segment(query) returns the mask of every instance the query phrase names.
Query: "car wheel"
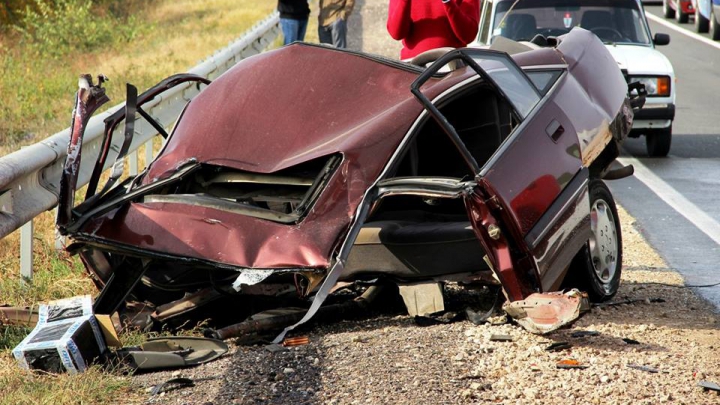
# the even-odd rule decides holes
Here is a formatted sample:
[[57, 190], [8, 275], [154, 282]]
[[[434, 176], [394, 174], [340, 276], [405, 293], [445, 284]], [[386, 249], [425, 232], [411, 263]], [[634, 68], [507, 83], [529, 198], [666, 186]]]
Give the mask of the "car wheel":
[[649, 157], [665, 157], [669, 152], [671, 146], [672, 136], [672, 126], [669, 127], [652, 131], [646, 134], [646, 147]]
[[698, 10], [699, 9], [695, 9], [695, 27], [697, 32], [700, 33], [704, 33], [708, 32], [709, 28], [709, 20], [703, 16], [702, 16]]
[[663, 0], [663, 13], [664, 17], [669, 19], [674, 18], [675, 18], [675, 11], [671, 6], [670, 8], [669, 1], [671, 0]]
[[608, 300], [617, 293], [620, 282], [622, 267], [622, 237], [617, 209], [611, 193], [603, 181], [598, 179], [591, 181], [589, 190], [591, 206], [590, 214], [592, 235], [587, 243], [575, 257], [571, 263], [564, 285], [566, 287], [577, 288], [588, 293], [591, 302], [599, 302]]
[[687, 23], [689, 19], [689, 14], [682, 11], [682, 8], [679, 1], [677, 3], [677, 7], [675, 15], [676, 19], [678, 23]]
[[711, 7], [710, 25], [709, 29], [711, 36], [713, 40], [720, 40], [720, 23], [718, 22], [714, 13], [714, 8]]

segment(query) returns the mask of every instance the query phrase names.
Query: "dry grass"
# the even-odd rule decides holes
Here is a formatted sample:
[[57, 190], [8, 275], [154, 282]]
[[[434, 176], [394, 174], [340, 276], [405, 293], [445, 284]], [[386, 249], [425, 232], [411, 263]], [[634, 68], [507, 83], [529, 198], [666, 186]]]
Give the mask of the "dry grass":
[[[69, 121], [77, 76], [82, 73], [103, 73], [112, 79], [106, 86], [113, 105], [124, 101], [124, 82], [130, 82], [142, 90], [172, 74], [185, 71], [241, 35], [275, 9], [275, 2], [260, 2], [249, 0], [164, 0], [153, 3], [139, 14], [143, 26], [135, 40], [116, 49], [102, 49], [92, 54], [69, 55], [61, 60], [35, 60], [26, 56], [11, 32], [0, 36], [0, 55], [5, 66], [12, 66], [16, 76], [0, 80], [0, 94], [15, 96], [5, 97], [0, 113], [6, 119], [12, 115], [14, 121], [0, 125], [0, 156], [10, 153], [23, 145], [34, 143], [66, 127]], [[108, 373], [96, 368], [77, 376], [34, 373], [19, 370], [9, 352], [26, 334], [27, 330], [0, 326], [0, 404], [59, 404], [140, 403], [144, 393], [131, 392], [128, 387], [129, 380], [116, 373]], [[0, 240], [0, 304], [31, 305], [43, 301], [85, 293], [96, 293], [77, 258], [58, 253], [54, 248], [54, 213], [46, 212], [35, 218], [34, 255], [35, 276], [29, 284], [19, 278], [19, 230]], [[18, 84], [34, 79], [32, 90]], [[23, 128], [21, 136], [14, 136], [11, 131]], [[18, 107], [23, 103], [34, 107], [24, 110]], [[137, 335], [126, 339], [137, 340]]]

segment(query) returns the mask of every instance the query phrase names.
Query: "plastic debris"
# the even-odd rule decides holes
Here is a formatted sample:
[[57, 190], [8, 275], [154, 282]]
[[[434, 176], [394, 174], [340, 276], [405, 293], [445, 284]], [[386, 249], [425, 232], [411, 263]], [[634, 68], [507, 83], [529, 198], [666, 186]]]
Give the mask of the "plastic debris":
[[651, 373], [658, 373], [659, 371], [660, 370], [647, 366], [639, 365], [631, 363], [625, 365], [629, 368], [631, 368]]
[[702, 380], [698, 382], [698, 385], [703, 388], [704, 391], [713, 390], [711, 391], [716, 391], [720, 392], [720, 385], [714, 382], [703, 380]]
[[490, 341], [506, 342], [506, 341], [510, 342], [514, 340], [513, 339], [512, 336], [508, 335], [498, 334], [494, 334], [490, 336]]
[[593, 331], [582, 330], [574, 332], [573, 332], [570, 337], [577, 338], [593, 336], [597, 336], [601, 333], [597, 331]]
[[578, 361], [579, 360], [571, 359], [564, 359], [555, 364], [558, 369], [584, 369], [589, 367], [589, 365], [583, 364]]
[[546, 351], [559, 351], [569, 349], [573, 346], [567, 342], [554, 342], [545, 348]]

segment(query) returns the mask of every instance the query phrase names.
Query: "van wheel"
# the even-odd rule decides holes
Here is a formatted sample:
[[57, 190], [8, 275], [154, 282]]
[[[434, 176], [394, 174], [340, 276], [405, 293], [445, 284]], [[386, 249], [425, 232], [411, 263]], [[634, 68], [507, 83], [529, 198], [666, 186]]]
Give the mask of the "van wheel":
[[697, 32], [700, 33], [707, 33], [709, 29], [709, 20], [703, 16], [702, 16], [698, 10], [699, 9], [695, 9], [695, 27]]
[[591, 302], [600, 302], [605, 301], [613, 297], [619, 289], [622, 267], [622, 239], [619, 219], [615, 202], [608, 188], [602, 180], [591, 180], [589, 189], [591, 207], [590, 214], [592, 235], [586, 244], [575, 257], [571, 263], [566, 277], [563, 286], [567, 288], [577, 288], [588, 293]]
[[670, 1], [668, 0], [663, 0], [663, 9], [662, 7], [664, 17], [669, 19], [674, 18], [675, 18], [675, 10], [669, 6], [668, 2]]
[[665, 157], [669, 152], [671, 146], [672, 136], [672, 125], [671, 127], [651, 131], [646, 134], [646, 147], [649, 157]]
[[709, 29], [711, 36], [713, 40], [720, 40], [720, 24], [716, 18], [715, 14], [714, 13], [714, 7], [711, 7], [711, 14], [709, 23], [710, 25]]
[[682, 8], [679, 0], [677, 2], [677, 9], [675, 15], [676, 19], [678, 23], [687, 23], [689, 19], [689, 14], [682, 11]]

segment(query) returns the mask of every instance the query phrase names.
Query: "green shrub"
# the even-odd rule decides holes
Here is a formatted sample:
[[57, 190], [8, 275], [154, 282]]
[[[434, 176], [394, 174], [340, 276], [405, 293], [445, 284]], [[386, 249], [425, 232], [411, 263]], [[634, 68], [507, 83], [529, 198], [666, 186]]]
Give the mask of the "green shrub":
[[131, 16], [121, 21], [108, 13], [100, 13], [94, 7], [92, 0], [34, 0], [32, 6], [28, 5], [22, 13], [22, 22], [17, 28], [24, 38], [38, 54], [57, 57], [76, 51], [84, 52], [98, 46], [105, 46], [121, 41], [132, 40], [136, 34], [137, 26], [136, 20]]

